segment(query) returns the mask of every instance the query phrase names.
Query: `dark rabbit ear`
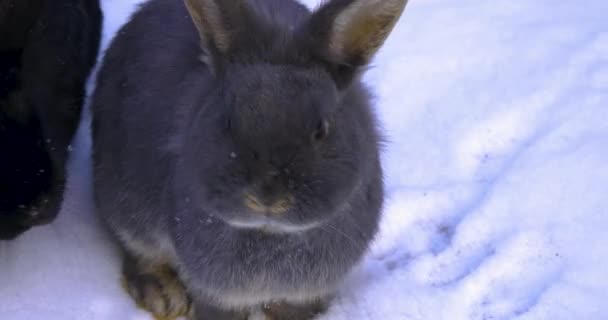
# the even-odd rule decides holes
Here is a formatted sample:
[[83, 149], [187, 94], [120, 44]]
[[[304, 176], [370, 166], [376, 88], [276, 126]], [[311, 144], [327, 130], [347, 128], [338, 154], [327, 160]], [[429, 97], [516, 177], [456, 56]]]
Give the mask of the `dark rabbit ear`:
[[219, 58], [233, 50], [236, 41], [238, 24], [246, 18], [247, 12], [245, 5], [242, 0], [184, 0], [185, 4], [201, 38], [202, 47], [206, 57], [211, 59], [208, 63], [217, 63]]
[[408, 0], [332, 0], [325, 3], [314, 13], [309, 21], [309, 30], [312, 34], [313, 38], [324, 54], [329, 55], [329, 59], [340, 67], [333, 71], [339, 74], [335, 75], [344, 81], [349, 81], [360, 68], [368, 64], [389, 35], [404, 10]]

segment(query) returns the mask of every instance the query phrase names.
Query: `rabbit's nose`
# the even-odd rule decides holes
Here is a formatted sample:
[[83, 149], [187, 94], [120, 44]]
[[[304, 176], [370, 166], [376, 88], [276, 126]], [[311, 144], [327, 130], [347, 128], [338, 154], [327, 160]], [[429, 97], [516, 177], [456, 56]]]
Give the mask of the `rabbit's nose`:
[[248, 208], [257, 213], [269, 213], [275, 215], [279, 215], [284, 213], [290, 208], [291, 204], [291, 197], [287, 196], [281, 197], [262, 197], [254, 195], [250, 193], [245, 193], [245, 204]]
[[293, 197], [288, 194], [285, 179], [278, 170], [268, 170], [265, 175], [261, 177], [251, 185], [249, 189], [245, 194], [244, 200], [247, 207], [253, 211], [258, 213], [278, 215], [287, 211], [292, 204]]

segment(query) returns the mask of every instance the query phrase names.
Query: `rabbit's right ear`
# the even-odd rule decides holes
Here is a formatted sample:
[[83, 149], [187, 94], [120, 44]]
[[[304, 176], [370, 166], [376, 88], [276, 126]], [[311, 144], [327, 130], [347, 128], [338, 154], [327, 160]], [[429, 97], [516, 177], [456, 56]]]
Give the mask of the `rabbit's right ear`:
[[201, 39], [201, 44], [205, 57], [206, 62], [210, 64], [216, 64], [221, 57], [229, 53], [233, 48], [236, 41], [237, 33], [237, 29], [240, 20], [245, 20], [247, 13], [248, 13], [242, 0], [184, 0], [186, 6]]
[[367, 65], [385, 41], [403, 12], [408, 0], [328, 0], [311, 17], [307, 27], [318, 47], [333, 63], [339, 67], [334, 76], [341, 79], [342, 85], [346, 85], [349, 80], [356, 74], [358, 70]]

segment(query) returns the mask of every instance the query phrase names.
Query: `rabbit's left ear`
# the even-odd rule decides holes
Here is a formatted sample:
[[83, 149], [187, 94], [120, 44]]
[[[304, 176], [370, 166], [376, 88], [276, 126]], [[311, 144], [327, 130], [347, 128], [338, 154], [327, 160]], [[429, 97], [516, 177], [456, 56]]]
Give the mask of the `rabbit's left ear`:
[[312, 16], [309, 22], [309, 30], [320, 46], [338, 63], [356, 68], [368, 64], [389, 35], [405, 8], [408, 0], [331, 0], [322, 5]]
[[249, 17], [249, 11], [243, 0], [183, 0], [201, 39], [201, 44], [205, 55], [211, 60], [210, 63], [216, 63], [224, 56], [234, 49], [237, 38], [237, 34]]

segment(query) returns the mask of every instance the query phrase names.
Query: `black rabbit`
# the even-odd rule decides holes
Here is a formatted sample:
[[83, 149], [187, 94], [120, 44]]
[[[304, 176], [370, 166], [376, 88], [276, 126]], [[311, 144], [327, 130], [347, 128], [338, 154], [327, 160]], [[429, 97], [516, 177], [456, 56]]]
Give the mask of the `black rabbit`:
[[268, 319], [308, 319], [323, 311], [332, 295], [364, 253], [377, 230], [383, 199], [382, 175], [378, 152], [379, 134], [370, 104], [369, 94], [358, 77], [392, 29], [406, 5], [406, 0], [329, 0], [313, 13], [293, 0], [184, 0], [153, 0], [144, 5], [118, 33], [104, 59], [93, 98], [93, 149], [95, 200], [98, 212], [121, 242], [125, 252], [123, 272], [127, 290], [139, 304], [161, 318], [187, 314], [194, 319], [246, 319], [251, 313], [264, 312]]
[[97, 0], [3, 0], [0, 4], [0, 240], [12, 239], [32, 226], [49, 222], [58, 214], [62, 200], [66, 177], [65, 168], [69, 152], [69, 145], [79, 123], [80, 113], [85, 94], [85, 82], [96, 60], [101, 32], [101, 11]]

